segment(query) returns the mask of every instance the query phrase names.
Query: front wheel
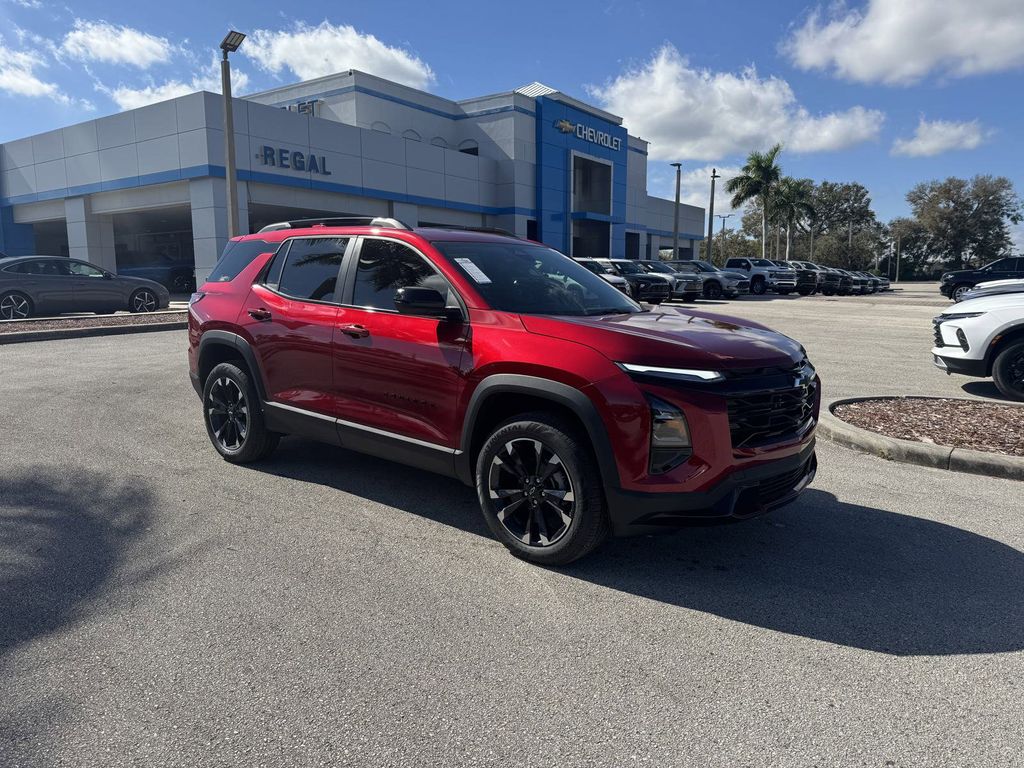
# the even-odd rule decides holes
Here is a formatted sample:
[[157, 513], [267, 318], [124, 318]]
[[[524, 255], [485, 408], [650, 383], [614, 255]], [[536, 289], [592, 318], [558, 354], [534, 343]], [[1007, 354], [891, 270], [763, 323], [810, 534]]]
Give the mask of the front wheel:
[[965, 293], [971, 289], [971, 286], [965, 285], [958, 285], [952, 290], [951, 297], [954, 302], [960, 302], [963, 298]]
[[716, 282], [707, 282], [703, 288], [703, 296], [707, 299], [720, 299], [723, 294], [722, 286]]
[[1013, 400], [1024, 401], [1024, 342], [1018, 342], [1011, 345], [999, 353], [993, 364], [993, 379], [1000, 392], [1006, 397]]
[[767, 289], [766, 281], [761, 277], [757, 277], [752, 281], [750, 291], [755, 295], [763, 295], [766, 293]]
[[541, 565], [564, 565], [580, 558], [592, 551], [609, 535], [610, 529], [599, 470], [585, 440], [574, 425], [554, 414], [539, 412], [520, 415], [504, 423], [487, 439], [478, 457], [476, 468], [476, 487], [481, 508], [489, 529], [516, 556]]
[[203, 400], [204, 421], [212, 444], [225, 460], [234, 463], [248, 463], [265, 458], [273, 452], [281, 436], [267, 430], [258, 394], [248, 373], [236, 364], [229, 362], [216, 365], [208, 376], [204, 387]]

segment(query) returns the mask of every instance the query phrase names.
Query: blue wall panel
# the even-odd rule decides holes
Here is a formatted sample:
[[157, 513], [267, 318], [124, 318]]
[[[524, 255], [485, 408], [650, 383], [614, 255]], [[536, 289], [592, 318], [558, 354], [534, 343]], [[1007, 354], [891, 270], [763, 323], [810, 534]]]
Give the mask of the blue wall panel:
[[13, 216], [13, 206], [2, 206], [0, 210], [0, 252], [10, 256], [32, 255], [35, 251], [35, 243], [34, 230], [31, 224], [23, 224], [15, 223]]

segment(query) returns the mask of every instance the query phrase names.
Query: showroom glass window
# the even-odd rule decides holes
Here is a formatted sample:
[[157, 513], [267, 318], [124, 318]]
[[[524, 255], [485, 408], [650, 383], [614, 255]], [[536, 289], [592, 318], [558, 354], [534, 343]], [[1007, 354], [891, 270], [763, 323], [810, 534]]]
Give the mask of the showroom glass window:
[[334, 301], [339, 273], [348, 243], [348, 238], [303, 238], [292, 240], [286, 254], [282, 253], [277, 261], [283, 261], [279, 281], [275, 275], [277, 264], [273, 264], [268, 279], [268, 285], [275, 283], [279, 292], [294, 299], [318, 301]]
[[353, 306], [391, 310], [395, 309], [393, 298], [397, 289], [405, 287], [429, 287], [439, 291], [447, 297], [448, 286], [444, 280], [425, 259], [405, 245], [396, 241], [366, 238], [362, 243], [355, 278]]

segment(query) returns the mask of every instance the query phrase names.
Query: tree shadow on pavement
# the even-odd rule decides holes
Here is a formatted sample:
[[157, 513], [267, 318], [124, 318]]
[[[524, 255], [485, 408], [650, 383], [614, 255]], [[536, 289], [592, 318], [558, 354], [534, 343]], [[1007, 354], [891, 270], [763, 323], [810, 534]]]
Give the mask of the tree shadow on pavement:
[[[807, 638], [894, 655], [933, 655], [1009, 652], [1024, 650], [1024, 554], [998, 541], [939, 522], [844, 502], [832, 494], [811, 488], [793, 504], [766, 517], [733, 525], [685, 529], [675, 534], [612, 540], [588, 557], [559, 571], [567, 576], [653, 600]], [[271, 474], [321, 484], [490, 539], [473, 491], [457, 481], [347, 451], [290, 439], [271, 460], [253, 467]]]
[[128, 549], [146, 528], [153, 502], [151, 491], [141, 481], [122, 485], [109, 481], [104, 475], [84, 470], [38, 466], [0, 476], [0, 656], [18, 646], [55, 631], [87, 615], [91, 604], [104, 590], [115, 569], [123, 563]]

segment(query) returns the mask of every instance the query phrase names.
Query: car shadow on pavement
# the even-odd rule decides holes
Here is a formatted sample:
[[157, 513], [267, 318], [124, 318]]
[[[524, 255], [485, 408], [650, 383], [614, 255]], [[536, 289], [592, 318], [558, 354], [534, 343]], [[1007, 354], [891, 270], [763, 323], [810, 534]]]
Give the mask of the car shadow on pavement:
[[966, 393], [973, 396], [991, 399], [1009, 403], [1015, 403], [1019, 402], [1003, 395], [992, 381], [984, 380], [975, 380], [964, 383], [960, 388]]
[[845, 646], [901, 656], [1013, 652], [1024, 648], [1024, 553], [992, 539], [932, 520], [844, 502], [830, 493], [810, 488], [793, 504], [766, 517], [730, 526], [685, 529], [675, 536], [619, 540], [570, 568], [571, 576], [642, 597], [777, 631]]
[[125, 562], [127, 550], [141, 535], [148, 523], [153, 502], [150, 490], [142, 483], [118, 484], [99, 473], [67, 467], [39, 466], [13, 471], [8, 468], [0, 479], [0, 590], [0, 656], [29, 641], [54, 632], [88, 615], [95, 600], [104, 592], [114, 571]]
[[[842, 501], [832, 494], [811, 488], [796, 503], [765, 517], [733, 525], [684, 529], [675, 534], [611, 540], [586, 558], [556, 572], [607, 588], [781, 632], [837, 644], [896, 655], [931, 655], [1009, 652], [1024, 649], [1024, 553], [992, 539], [942, 523]], [[490, 539], [473, 490], [454, 480], [335, 448], [289, 438], [271, 460], [250, 467], [271, 474], [321, 484]]]

